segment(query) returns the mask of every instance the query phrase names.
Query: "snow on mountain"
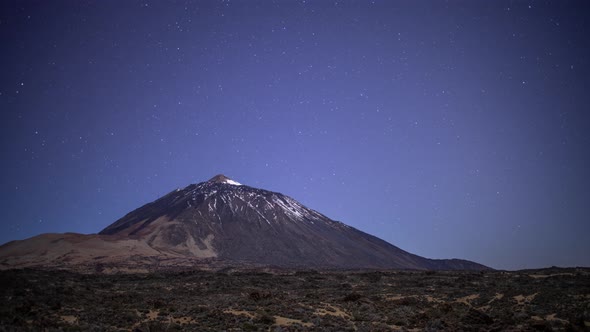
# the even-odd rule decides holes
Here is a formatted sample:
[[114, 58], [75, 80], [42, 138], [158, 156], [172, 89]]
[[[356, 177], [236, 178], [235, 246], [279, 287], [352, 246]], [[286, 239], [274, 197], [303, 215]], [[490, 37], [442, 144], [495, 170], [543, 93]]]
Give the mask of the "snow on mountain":
[[[25, 241], [15, 241], [0, 247], [0, 265], [11, 266], [53, 265], [63, 266], [105, 263], [118, 265], [125, 264], [148, 264], [156, 269], [172, 264], [176, 266], [191, 266], [197, 264], [275, 266], [294, 268], [365, 268], [410, 269], [487, 269], [479, 264], [462, 260], [433, 260], [411, 254], [376, 237], [331, 219], [283, 194], [243, 185], [219, 173], [208, 181], [174, 190], [166, 195], [131, 212], [104, 229], [97, 235], [42, 235]], [[28, 253], [20, 257], [15, 253]]]

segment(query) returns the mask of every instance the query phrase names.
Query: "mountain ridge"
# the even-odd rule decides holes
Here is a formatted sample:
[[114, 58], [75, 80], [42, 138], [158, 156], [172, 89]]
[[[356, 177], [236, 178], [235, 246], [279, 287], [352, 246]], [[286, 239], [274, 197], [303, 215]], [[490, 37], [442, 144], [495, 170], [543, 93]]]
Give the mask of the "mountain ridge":
[[[18, 265], [20, 259], [15, 259], [15, 253], [20, 253], [40, 265], [44, 262], [66, 266], [80, 264], [106, 263], [117, 265], [127, 261], [148, 262], [161, 266], [170, 263], [174, 266], [198, 265], [207, 260], [223, 265], [249, 265], [327, 269], [354, 269], [358, 268], [381, 269], [454, 270], [452, 269], [484, 270], [489, 268], [477, 263], [459, 259], [443, 260], [428, 259], [405, 251], [383, 240], [340, 222], [335, 221], [287, 196], [280, 193], [243, 185], [220, 173], [209, 180], [174, 190], [163, 196], [132, 211], [94, 235], [37, 236], [23, 242], [10, 243], [0, 247], [0, 266]], [[27, 241], [31, 248], [41, 247], [46, 250], [26, 250]], [[28, 265], [25, 258], [20, 265]]]

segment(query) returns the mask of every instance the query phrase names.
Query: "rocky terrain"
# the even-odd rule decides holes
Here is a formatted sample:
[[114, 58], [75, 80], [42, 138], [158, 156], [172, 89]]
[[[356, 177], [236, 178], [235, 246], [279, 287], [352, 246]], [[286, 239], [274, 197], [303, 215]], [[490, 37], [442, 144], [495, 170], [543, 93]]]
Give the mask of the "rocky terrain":
[[343, 271], [321, 272], [310, 270], [250, 270], [228, 269], [216, 271], [184, 271], [138, 274], [79, 274], [70, 272], [25, 269], [0, 271], [0, 331], [182, 331], [186, 330], [203, 331], [588, 331], [590, 327], [590, 268], [508, 272], [494, 271], [466, 272], [454, 271]]

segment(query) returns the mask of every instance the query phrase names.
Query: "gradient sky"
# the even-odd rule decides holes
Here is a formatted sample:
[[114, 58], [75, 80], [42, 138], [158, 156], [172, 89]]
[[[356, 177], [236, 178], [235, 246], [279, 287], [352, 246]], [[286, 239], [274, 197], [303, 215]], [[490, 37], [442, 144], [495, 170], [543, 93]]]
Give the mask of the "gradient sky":
[[282, 192], [335, 219], [379, 237], [403, 249], [430, 258], [464, 258], [502, 269], [590, 265], [590, 69], [590, 4], [586, 1], [179, 1], [2, 1], [0, 5], [1, 67], [0, 81], [1, 139], [0, 205], [2, 213], [0, 243], [48, 232], [96, 233], [128, 212], [177, 188], [204, 181], [220, 172], [246, 185]]

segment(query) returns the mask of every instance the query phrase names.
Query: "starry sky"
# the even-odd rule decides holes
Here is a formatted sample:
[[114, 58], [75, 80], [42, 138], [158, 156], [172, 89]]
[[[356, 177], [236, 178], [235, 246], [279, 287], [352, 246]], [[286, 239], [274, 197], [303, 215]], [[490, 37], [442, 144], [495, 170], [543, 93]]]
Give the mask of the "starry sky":
[[579, 1], [91, 1], [6, 1], [0, 3], [0, 114], [1, 118], [0, 243], [48, 232], [96, 233], [132, 210], [179, 187], [207, 180], [219, 172], [250, 186], [281, 192], [324, 214], [379, 237], [403, 249], [430, 258], [466, 258], [501, 270], [557, 266], [590, 266], [590, 108], [590, 39], [589, 2]]

